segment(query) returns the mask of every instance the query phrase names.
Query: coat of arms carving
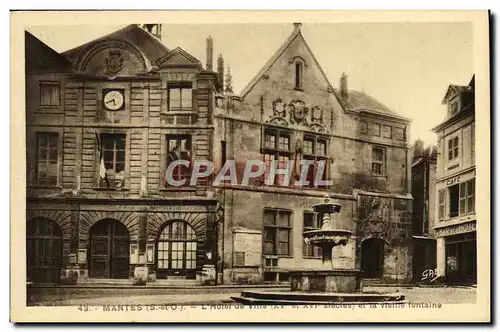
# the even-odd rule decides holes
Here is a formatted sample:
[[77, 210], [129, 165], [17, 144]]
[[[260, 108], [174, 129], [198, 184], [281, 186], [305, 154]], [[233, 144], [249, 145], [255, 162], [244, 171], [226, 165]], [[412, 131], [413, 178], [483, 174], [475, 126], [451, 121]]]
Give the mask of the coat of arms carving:
[[115, 75], [120, 72], [123, 68], [123, 59], [120, 51], [110, 51], [108, 56], [109, 57], [105, 59], [106, 73], [108, 74]]
[[298, 100], [294, 100], [288, 105], [291, 117], [294, 122], [298, 124], [307, 124], [307, 120], [308, 108], [303, 101]]
[[274, 101], [273, 102], [273, 116], [277, 116], [279, 117], [286, 118], [286, 109], [285, 107], [286, 105], [280, 98]]

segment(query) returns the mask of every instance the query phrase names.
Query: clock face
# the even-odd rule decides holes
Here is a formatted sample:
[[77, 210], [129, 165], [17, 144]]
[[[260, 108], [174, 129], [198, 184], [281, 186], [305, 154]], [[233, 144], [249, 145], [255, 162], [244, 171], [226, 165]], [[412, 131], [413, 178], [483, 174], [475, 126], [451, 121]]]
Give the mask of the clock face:
[[124, 109], [124, 95], [123, 90], [103, 90], [103, 102], [105, 109], [113, 111], [120, 110]]

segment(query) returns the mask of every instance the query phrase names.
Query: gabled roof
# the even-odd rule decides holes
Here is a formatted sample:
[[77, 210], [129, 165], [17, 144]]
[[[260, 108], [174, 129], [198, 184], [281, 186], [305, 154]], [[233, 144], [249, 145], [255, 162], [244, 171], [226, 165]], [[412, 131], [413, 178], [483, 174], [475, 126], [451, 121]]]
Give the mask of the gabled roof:
[[65, 57], [54, 50], [38, 39], [29, 32], [25, 31], [25, 69], [27, 73], [38, 71], [65, 72], [71, 72], [72, 65]]
[[293, 32], [253, 78], [241, 92], [241, 98], [244, 98], [258, 82], [263, 75], [267, 72], [293, 42], [297, 38], [301, 38], [306, 48], [325, 81], [327, 82], [328, 88], [334, 95], [337, 100], [344, 109], [358, 110], [378, 114], [389, 116], [407, 121], [410, 120], [399, 115], [394, 111], [367, 94], [366, 93], [352, 90], [349, 91], [349, 97], [347, 101], [340, 97], [340, 93], [338, 89], [334, 89], [327, 76], [302, 34], [300, 28], [295, 28]]
[[463, 92], [470, 91], [473, 89], [474, 81], [474, 75], [469, 85], [465, 86], [450, 84], [443, 99], [442, 104], [446, 104], [450, 99], [451, 98], [457, 94]]
[[471, 81], [470, 81], [468, 86], [472, 88], [473, 91], [475, 88], [475, 75], [474, 73], [471, 79]]
[[169, 52], [169, 49], [157, 38], [150, 33], [140, 27], [136, 24], [131, 24], [119, 30], [64, 52], [62, 54], [68, 58], [71, 62], [76, 63], [78, 60], [81, 54], [94, 45], [101, 42], [111, 40], [121, 40], [132, 44], [138, 48], [149, 60], [152, 63]]
[[[348, 109], [363, 111], [365, 111], [382, 114], [394, 116], [399, 116], [396, 112], [389, 108], [385, 105], [366, 93], [361, 91], [349, 90], [347, 100], [343, 100], [344, 106]], [[336, 88], [337, 93], [341, 92]]]
[[262, 76], [266, 73], [280, 57], [293, 42], [297, 38], [301, 38], [307, 50], [310, 54], [316, 66], [317, 66], [328, 85], [329, 90], [333, 93], [342, 106], [342, 101], [340, 97], [334, 89], [325, 73], [311, 49], [302, 34], [300, 28], [295, 28], [291, 35], [290, 35], [280, 47], [266, 63], [258, 73], [253, 78], [241, 92], [241, 98], [244, 98], [258, 82]]
[[155, 61], [158, 66], [165, 66], [172, 65], [176, 67], [182, 66], [191, 67], [202, 68], [202, 65], [200, 61], [184, 50], [180, 47], [176, 47], [175, 49], [169, 52], [160, 58]]

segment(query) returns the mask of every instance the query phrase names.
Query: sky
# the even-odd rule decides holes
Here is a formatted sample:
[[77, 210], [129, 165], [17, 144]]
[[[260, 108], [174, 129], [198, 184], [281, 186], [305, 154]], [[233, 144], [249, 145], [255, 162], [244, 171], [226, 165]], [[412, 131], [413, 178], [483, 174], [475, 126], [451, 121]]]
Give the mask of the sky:
[[[401, 115], [411, 119], [411, 142], [420, 137], [427, 145], [436, 144], [436, 135], [430, 130], [444, 119], [447, 109], [441, 103], [449, 84], [467, 85], [473, 74], [473, 55], [472, 24], [467, 22], [403, 23], [349, 23], [305, 24], [302, 28], [303, 35], [335, 89], [343, 72], [347, 73], [349, 89], [364, 91]], [[162, 40], [169, 50], [179, 46], [205, 64], [206, 37], [211, 35], [214, 41], [214, 69], [219, 52], [223, 55], [226, 67], [231, 66], [234, 92], [238, 94], [276, 51], [293, 31], [293, 24], [218, 24], [162, 24]], [[119, 29], [124, 26], [74, 26], [37, 26], [26, 29], [56, 51], [62, 52]]]

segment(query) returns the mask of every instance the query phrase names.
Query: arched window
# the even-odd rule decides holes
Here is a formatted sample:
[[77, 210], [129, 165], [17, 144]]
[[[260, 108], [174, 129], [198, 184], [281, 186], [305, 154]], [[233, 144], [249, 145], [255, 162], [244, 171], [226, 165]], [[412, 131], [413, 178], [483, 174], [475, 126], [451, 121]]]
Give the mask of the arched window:
[[157, 243], [157, 277], [178, 276], [195, 277], [196, 265], [196, 254], [197, 248], [196, 235], [193, 228], [187, 223], [183, 221], [174, 221], [166, 225], [161, 231], [158, 236]]
[[303, 66], [302, 62], [296, 61], [295, 64], [295, 88], [298, 89], [302, 89], [302, 82], [303, 70]]

